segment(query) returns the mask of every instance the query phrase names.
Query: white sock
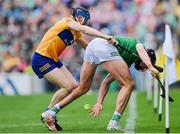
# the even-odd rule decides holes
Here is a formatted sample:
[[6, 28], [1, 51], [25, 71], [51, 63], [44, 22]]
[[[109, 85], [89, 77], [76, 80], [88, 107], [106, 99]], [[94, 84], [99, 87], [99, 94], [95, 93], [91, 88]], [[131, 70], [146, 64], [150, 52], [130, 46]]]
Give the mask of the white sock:
[[120, 116], [121, 116], [121, 114], [115, 111], [114, 114]]
[[51, 115], [54, 116], [60, 111], [60, 106], [57, 104], [53, 106], [53, 107], [48, 110]]

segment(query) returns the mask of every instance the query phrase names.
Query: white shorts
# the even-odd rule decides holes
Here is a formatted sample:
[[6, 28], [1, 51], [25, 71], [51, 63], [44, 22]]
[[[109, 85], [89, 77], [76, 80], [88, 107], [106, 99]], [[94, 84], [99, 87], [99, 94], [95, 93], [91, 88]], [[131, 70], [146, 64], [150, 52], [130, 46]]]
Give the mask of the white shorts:
[[84, 56], [84, 60], [88, 61], [92, 64], [93, 64], [97, 65], [102, 63], [103, 62], [113, 60], [119, 60], [123, 58], [119, 55], [119, 54], [118, 50], [113, 45], [108, 43], [106, 40], [100, 38], [96, 38], [94, 39], [90, 42], [86, 48]]

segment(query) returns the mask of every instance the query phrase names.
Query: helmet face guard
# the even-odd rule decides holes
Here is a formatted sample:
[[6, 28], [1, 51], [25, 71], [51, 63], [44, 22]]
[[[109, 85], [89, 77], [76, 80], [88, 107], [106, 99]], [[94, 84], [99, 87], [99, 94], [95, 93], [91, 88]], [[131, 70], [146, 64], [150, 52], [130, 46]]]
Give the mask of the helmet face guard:
[[[155, 66], [156, 61], [156, 57], [155, 53], [153, 49], [146, 49], [146, 51], [150, 59], [153, 66]], [[142, 61], [141, 61], [137, 63], [135, 63], [135, 69], [139, 71], [141, 71], [145, 70], [145, 69], [141, 67], [141, 65]]]
[[80, 7], [76, 7], [78, 8], [73, 8], [72, 14], [75, 20], [76, 20], [77, 17], [82, 16], [84, 19], [83, 25], [84, 23], [85, 25], [90, 18], [90, 14], [89, 11], [84, 8]]
[[156, 57], [155, 53], [153, 49], [146, 49], [147, 54], [148, 54], [152, 64], [154, 65], [156, 62]]
[[135, 63], [135, 66], [134, 66], [136, 70], [141, 71], [144, 69], [139, 65], [143, 62], [142, 61], [138, 63]]

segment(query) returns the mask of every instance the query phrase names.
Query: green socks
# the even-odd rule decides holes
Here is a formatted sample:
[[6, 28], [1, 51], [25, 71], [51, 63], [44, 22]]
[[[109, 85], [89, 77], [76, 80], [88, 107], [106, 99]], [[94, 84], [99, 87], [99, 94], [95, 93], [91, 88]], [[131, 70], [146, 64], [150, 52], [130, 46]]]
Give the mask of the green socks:
[[115, 111], [113, 115], [111, 120], [113, 120], [119, 122], [120, 118], [121, 118], [121, 114]]
[[55, 105], [51, 108], [49, 110], [50, 114], [54, 116], [59, 112], [60, 108], [61, 107], [57, 104]]

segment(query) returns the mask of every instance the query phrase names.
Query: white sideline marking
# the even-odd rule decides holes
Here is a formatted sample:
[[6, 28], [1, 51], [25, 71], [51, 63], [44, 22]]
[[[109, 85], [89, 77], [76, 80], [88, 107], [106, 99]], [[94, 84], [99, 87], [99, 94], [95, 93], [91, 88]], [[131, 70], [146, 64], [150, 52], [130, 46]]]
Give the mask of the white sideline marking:
[[128, 107], [129, 108], [128, 111], [128, 116], [126, 120], [126, 124], [124, 129], [125, 131], [125, 133], [134, 133], [134, 131], [136, 123], [137, 112], [136, 109], [137, 111], [136, 106], [136, 92], [132, 92]]

